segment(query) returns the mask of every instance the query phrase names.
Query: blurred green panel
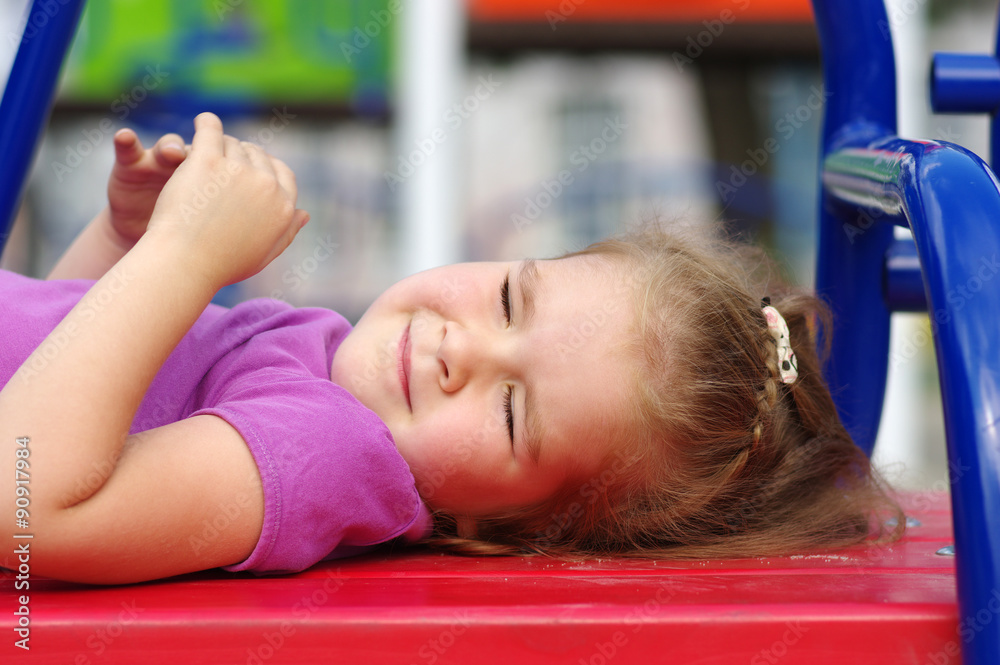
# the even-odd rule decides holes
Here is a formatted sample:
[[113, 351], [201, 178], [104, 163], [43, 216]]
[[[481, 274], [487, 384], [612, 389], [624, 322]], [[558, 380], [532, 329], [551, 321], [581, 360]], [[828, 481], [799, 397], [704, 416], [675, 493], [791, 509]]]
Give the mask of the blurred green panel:
[[66, 69], [61, 97], [65, 101], [109, 103], [140, 88], [139, 94], [150, 97], [224, 101], [228, 103], [304, 103], [357, 105], [387, 99], [396, 22], [404, 5], [398, 0], [93, 0], [86, 5], [79, 32]]

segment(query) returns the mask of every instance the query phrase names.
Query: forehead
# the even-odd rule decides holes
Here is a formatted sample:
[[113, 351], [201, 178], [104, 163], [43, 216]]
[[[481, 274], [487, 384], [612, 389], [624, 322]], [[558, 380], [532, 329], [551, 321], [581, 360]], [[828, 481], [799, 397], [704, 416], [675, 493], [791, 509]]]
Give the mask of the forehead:
[[[584, 308], [589, 312], [600, 310], [619, 312], [625, 318], [635, 312], [634, 299], [637, 283], [634, 272], [619, 258], [601, 254], [568, 256], [564, 258], [520, 261], [512, 264], [512, 277], [520, 274], [522, 266], [535, 269], [523, 270], [525, 274], [535, 273], [534, 280], [539, 297], [551, 295], [560, 300], [572, 299], [577, 308]], [[548, 302], [549, 307], [555, 302]]]
[[628, 420], [628, 399], [632, 392], [634, 360], [629, 352], [635, 314], [633, 290], [621, 266], [598, 257], [583, 256], [537, 263], [535, 344], [528, 351], [532, 363], [542, 431], [540, 460], [544, 463], [561, 464], [585, 475], [599, 471], [600, 464], [611, 454]]

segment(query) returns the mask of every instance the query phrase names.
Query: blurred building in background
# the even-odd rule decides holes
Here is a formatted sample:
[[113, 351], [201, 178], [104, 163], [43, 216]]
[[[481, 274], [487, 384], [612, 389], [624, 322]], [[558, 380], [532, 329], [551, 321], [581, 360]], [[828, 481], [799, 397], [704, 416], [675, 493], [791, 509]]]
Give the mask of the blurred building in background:
[[[809, 286], [814, 268], [817, 148], [824, 97], [809, 0], [704, 0], [698, 3], [631, 0], [345, 0], [341, 2], [232, 0], [96, 0], [88, 3], [4, 266], [42, 277], [80, 229], [104, 206], [114, 130], [133, 126], [147, 145], [170, 130], [191, 139], [191, 118], [203, 109], [218, 112], [230, 134], [262, 144], [296, 171], [301, 205], [313, 218], [290, 249], [260, 275], [219, 294], [223, 305], [259, 296], [336, 309], [353, 321], [384, 288], [431, 259], [482, 260], [558, 255], [652, 217], [721, 222], [772, 249], [792, 280]], [[890, 378], [889, 427], [883, 429], [890, 478], [905, 486], [929, 487], [947, 482], [932, 345], [898, 351], [904, 373]], [[995, 2], [931, 0], [899, 5], [891, 22], [901, 65], [925, 78], [931, 50], [991, 50]], [[901, 100], [901, 109], [916, 110], [915, 120], [900, 119], [902, 132], [955, 141], [986, 154], [986, 121], [932, 115], [920, 90]], [[27, 0], [0, 0], [0, 20], [8, 46], [0, 55], [6, 72], [23, 25]], [[906, 345], [927, 318], [910, 317], [897, 343]], [[432, 51], [452, 44], [438, 72]], [[431, 110], [416, 120], [414, 108], [426, 100]]]

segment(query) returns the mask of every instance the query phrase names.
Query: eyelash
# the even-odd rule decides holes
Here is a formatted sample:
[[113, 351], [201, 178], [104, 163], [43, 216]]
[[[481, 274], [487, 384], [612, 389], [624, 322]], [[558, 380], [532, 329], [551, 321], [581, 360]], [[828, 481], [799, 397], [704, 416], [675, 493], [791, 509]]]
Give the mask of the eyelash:
[[510, 292], [509, 275], [505, 277], [500, 290], [500, 298], [506, 320], [509, 325], [511, 321]]
[[[514, 432], [512, 406], [512, 387], [508, 385], [505, 392], [503, 401], [507, 427], [512, 447], [514, 439]], [[507, 323], [511, 324], [510, 290], [509, 273], [503, 280], [500, 291], [500, 297], [501, 303]]]
[[506, 416], [506, 423], [512, 447], [514, 439], [513, 426], [512, 401], [512, 386], [507, 386], [504, 396], [504, 408]]

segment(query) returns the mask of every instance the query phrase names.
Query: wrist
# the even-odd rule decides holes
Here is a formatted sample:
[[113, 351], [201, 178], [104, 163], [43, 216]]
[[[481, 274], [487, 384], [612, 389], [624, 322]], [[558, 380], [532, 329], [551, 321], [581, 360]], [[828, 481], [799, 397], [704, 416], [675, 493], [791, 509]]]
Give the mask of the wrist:
[[135, 248], [132, 252], [140, 255], [146, 252], [165, 264], [162, 268], [176, 275], [181, 275], [194, 288], [200, 292], [207, 293], [210, 300], [223, 287], [229, 283], [219, 274], [218, 265], [204, 259], [205, 251], [196, 241], [160, 228], [151, 228], [134, 243]]
[[127, 238], [118, 231], [112, 220], [113, 213], [111, 211], [110, 206], [106, 206], [99, 216], [99, 223], [101, 230], [103, 236], [111, 248], [123, 254], [128, 252], [136, 243], [138, 239]]

